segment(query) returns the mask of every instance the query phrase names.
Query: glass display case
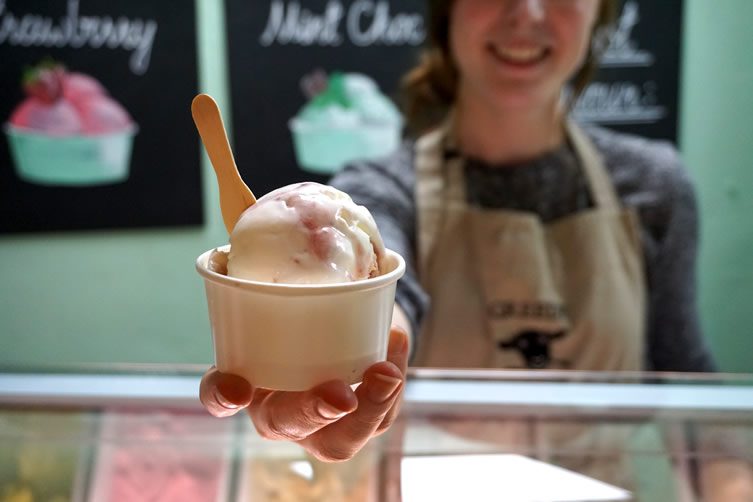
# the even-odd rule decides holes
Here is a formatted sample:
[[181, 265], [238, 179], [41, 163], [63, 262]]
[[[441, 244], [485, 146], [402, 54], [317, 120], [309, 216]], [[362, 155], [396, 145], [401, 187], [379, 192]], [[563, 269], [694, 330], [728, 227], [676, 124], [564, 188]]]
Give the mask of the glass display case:
[[400, 417], [388, 432], [370, 442], [353, 460], [329, 465], [314, 460], [295, 444], [260, 439], [244, 412], [231, 419], [215, 419], [204, 412], [197, 398], [202, 367], [90, 366], [32, 371], [6, 368], [0, 375], [0, 501], [363, 501], [639, 501], [750, 500], [753, 441], [753, 378], [739, 375], [689, 375], [685, 374], [411, 370]]

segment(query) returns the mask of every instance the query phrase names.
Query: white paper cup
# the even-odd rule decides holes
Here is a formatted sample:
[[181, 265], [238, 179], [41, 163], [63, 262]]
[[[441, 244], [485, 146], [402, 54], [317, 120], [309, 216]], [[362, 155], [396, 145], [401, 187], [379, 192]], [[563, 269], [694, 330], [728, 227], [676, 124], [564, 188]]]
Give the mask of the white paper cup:
[[[347, 283], [316, 285], [279, 284], [242, 280], [220, 274], [208, 269], [209, 258], [214, 250], [209, 250], [197, 258], [196, 269], [204, 279], [217, 368], [221, 371], [241, 376], [255, 386], [278, 390], [301, 391], [331, 379], [340, 379], [350, 384], [360, 382], [364, 371], [372, 364], [385, 360], [397, 281], [405, 273], [404, 259], [393, 251], [387, 250], [385, 273], [375, 278]], [[224, 246], [219, 251], [227, 251], [230, 246]]]

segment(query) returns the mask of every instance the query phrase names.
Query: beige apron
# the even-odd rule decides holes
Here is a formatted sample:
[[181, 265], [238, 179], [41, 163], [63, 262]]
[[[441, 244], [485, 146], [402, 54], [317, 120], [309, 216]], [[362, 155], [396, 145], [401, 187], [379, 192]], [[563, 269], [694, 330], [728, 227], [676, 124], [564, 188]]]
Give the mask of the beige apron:
[[[453, 148], [450, 121], [440, 129], [421, 138], [416, 145], [418, 227], [418, 265], [421, 282], [431, 297], [431, 306], [418, 339], [416, 366], [471, 368], [538, 368], [617, 371], [643, 369], [645, 317], [645, 281], [637, 214], [622, 208], [601, 159], [591, 141], [572, 121], [566, 124], [567, 137], [584, 172], [595, 207], [544, 225], [537, 215], [518, 211], [478, 209], [467, 205], [463, 160], [458, 156], [446, 158]], [[633, 484], [623, 455], [624, 445], [635, 429], [629, 428], [527, 420], [490, 421], [470, 418], [463, 423], [450, 421], [440, 427], [467, 438], [492, 439], [507, 451], [519, 451], [630, 489]], [[558, 451], [593, 452], [585, 456], [558, 455]]]
[[431, 297], [431, 307], [418, 340], [417, 366], [485, 368], [535, 368], [597, 370], [639, 370], [643, 369], [645, 317], [645, 282], [637, 214], [622, 208], [598, 152], [580, 129], [570, 121], [566, 133], [588, 181], [595, 207], [546, 225], [535, 214], [504, 210], [488, 210], [469, 207], [466, 201], [463, 161], [460, 157], [443, 160], [450, 145], [449, 124], [421, 138], [416, 145], [418, 228], [418, 263], [421, 282]]

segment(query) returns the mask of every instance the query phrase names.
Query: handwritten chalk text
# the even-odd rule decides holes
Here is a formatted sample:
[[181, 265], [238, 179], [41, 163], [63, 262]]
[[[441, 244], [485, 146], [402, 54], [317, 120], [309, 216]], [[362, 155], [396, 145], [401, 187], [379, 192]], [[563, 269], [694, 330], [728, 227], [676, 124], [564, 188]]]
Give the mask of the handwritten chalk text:
[[416, 13], [392, 12], [388, 1], [357, 0], [347, 8], [338, 0], [329, 0], [323, 12], [317, 13], [305, 8], [297, 1], [274, 0], [271, 4], [266, 26], [259, 40], [261, 45], [267, 47], [276, 43], [280, 45], [321, 46], [341, 46], [346, 37], [354, 45], [362, 47], [377, 45], [390, 46], [410, 45], [415, 46], [422, 44], [426, 36], [423, 15]]
[[95, 49], [121, 49], [131, 52], [129, 67], [134, 74], [141, 75], [145, 74], [149, 67], [158, 28], [158, 24], [155, 20], [129, 19], [121, 16], [116, 19], [108, 16], [82, 16], [79, 12], [79, 0], [68, 0], [66, 14], [56, 21], [52, 18], [28, 13], [21, 15], [15, 15], [7, 10], [5, 0], [0, 0], [0, 45], [5, 44], [22, 47], [77, 48], [88, 47]]

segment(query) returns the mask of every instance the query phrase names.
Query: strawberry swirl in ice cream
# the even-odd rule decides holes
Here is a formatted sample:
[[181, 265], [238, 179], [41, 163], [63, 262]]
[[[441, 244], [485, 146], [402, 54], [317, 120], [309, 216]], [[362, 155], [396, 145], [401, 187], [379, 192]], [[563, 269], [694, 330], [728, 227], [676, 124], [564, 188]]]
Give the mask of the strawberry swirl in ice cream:
[[377, 276], [385, 256], [385, 249], [374, 219], [366, 208], [355, 204], [347, 194], [328, 186], [309, 182], [279, 188], [262, 197], [242, 214], [231, 234], [227, 270], [229, 276], [253, 281], [294, 284], [324, 284], [357, 281]]
[[53, 62], [46, 62], [27, 71], [23, 78], [23, 87], [26, 97], [15, 109], [9, 119], [6, 130], [17, 172], [23, 180], [44, 184], [85, 185], [121, 181], [127, 177], [133, 138], [136, 132], [136, 126], [126, 109], [109, 95], [101, 83], [89, 75], [69, 71], [61, 65]]

